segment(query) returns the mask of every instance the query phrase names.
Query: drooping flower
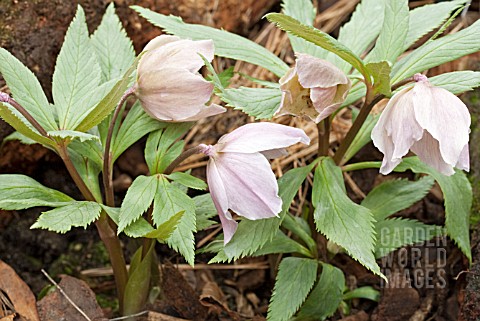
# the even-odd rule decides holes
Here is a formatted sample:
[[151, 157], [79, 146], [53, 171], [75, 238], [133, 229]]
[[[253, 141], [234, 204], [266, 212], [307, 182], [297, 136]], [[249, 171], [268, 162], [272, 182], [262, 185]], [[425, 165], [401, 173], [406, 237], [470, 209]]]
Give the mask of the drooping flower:
[[267, 158], [274, 158], [286, 154], [285, 148], [298, 142], [309, 144], [310, 140], [303, 130], [283, 125], [271, 123], [251, 123], [238, 128], [230, 133], [221, 137], [216, 145], [200, 145], [201, 151], [210, 158], [207, 165], [207, 179], [211, 195], [221, 221], [224, 233], [224, 244], [228, 243], [231, 239], [237, 228], [238, 223], [233, 219], [229, 209], [239, 215], [251, 220], [261, 219], [278, 216], [282, 207], [282, 201], [278, 194], [278, 186], [273, 172]]
[[378, 122], [372, 131], [373, 144], [385, 155], [380, 170], [381, 174], [388, 174], [400, 163], [402, 158], [410, 150], [416, 154], [422, 161], [445, 175], [454, 175], [454, 167], [469, 171], [469, 154], [468, 145], [471, 119], [468, 109], [460, 99], [445, 89], [432, 86], [424, 75], [417, 73], [414, 77], [416, 82], [414, 86], [405, 88], [394, 95], [388, 103]]
[[340, 107], [346, 97], [351, 86], [351, 83], [347, 76], [338, 68], [329, 62], [306, 54], [297, 54], [296, 65], [287, 72], [279, 81], [282, 92], [282, 99], [279, 107], [275, 114], [278, 116], [287, 114], [301, 116], [306, 116], [317, 123], [329, 116]]
[[148, 114], [157, 119], [164, 121], [172, 121], [177, 122], [192, 121], [225, 112], [225, 108], [214, 104], [207, 106], [206, 103], [210, 100], [213, 90], [213, 85], [202, 77], [198, 71], [205, 64], [199, 54], [203, 55], [208, 61], [212, 61], [214, 54], [214, 48], [213, 41], [209, 40], [193, 41], [167, 35], [161, 35], [150, 41], [144, 49], [145, 53], [139, 63], [137, 73], [137, 82], [135, 86], [135, 92], [143, 107]]

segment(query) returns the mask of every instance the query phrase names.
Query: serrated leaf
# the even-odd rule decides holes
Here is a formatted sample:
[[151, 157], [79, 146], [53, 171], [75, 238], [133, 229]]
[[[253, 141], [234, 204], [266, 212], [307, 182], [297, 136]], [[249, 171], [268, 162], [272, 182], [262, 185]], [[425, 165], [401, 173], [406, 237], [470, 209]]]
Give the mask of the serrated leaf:
[[361, 203], [361, 205], [371, 210], [376, 220], [381, 221], [389, 216], [409, 207], [423, 198], [431, 189], [434, 183], [433, 177], [429, 176], [425, 176], [417, 181], [399, 180], [388, 180], [377, 186], [371, 191], [368, 194]]
[[425, 173], [433, 176], [438, 183], [444, 195], [445, 211], [446, 218], [445, 222], [445, 226], [447, 230], [447, 234], [451, 237], [470, 261], [472, 260], [469, 233], [469, 223], [470, 211], [472, 203], [472, 189], [469, 181], [464, 173], [460, 170], [456, 170], [455, 174], [451, 176], [446, 176], [431, 168], [423, 163], [416, 157], [407, 157], [395, 169], [395, 171], [404, 171], [409, 169], [416, 173]]
[[155, 176], [145, 176], [141, 175], [136, 177], [132, 184], [127, 191], [121, 207], [120, 212], [118, 228], [118, 232], [122, 231], [130, 224], [138, 219], [150, 206], [155, 196], [159, 182], [159, 178]]
[[[313, 5], [311, 0], [284, 0], [282, 4], [283, 10], [285, 14], [299, 21], [303, 24], [312, 26], [316, 15], [316, 10]], [[329, 52], [326, 50], [292, 34], [288, 34], [289, 39], [293, 49], [297, 53], [304, 53], [320, 58], [324, 59], [328, 56]]]
[[367, 77], [368, 73], [361, 59], [348, 48], [329, 35], [313, 27], [304, 25], [289, 16], [277, 13], [270, 13], [265, 16], [270, 22], [274, 22], [279, 28], [287, 32], [302, 38], [319, 46], [335, 54], [349, 63], [363, 75]]
[[282, 232], [279, 229], [276, 234], [272, 240], [268, 242], [258, 250], [254, 252], [251, 256], [260, 256], [272, 254], [289, 253], [297, 253], [307, 257], [313, 258], [313, 255], [309, 251], [309, 250], [299, 243], [293, 240]]
[[99, 140], [99, 137], [95, 135], [85, 133], [72, 130], [57, 130], [53, 131], [50, 131], [46, 133], [51, 137], [55, 138], [59, 138], [61, 140], [68, 140], [70, 141], [76, 139], [80, 141], [80, 142], [84, 142], [90, 140]]
[[175, 172], [169, 175], [166, 175], [166, 177], [175, 182], [187, 187], [199, 190], [206, 190], [207, 186], [207, 185], [204, 181], [189, 174], [181, 172]]
[[287, 321], [292, 317], [304, 301], [314, 284], [317, 277], [318, 262], [316, 260], [292, 257], [288, 257], [283, 259], [280, 264], [273, 292], [268, 309], [267, 320], [282, 321]]
[[53, 76], [52, 89], [52, 93], [59, 121], [59, 129], [75, 129], [72, 126], [72, 119], [86, 112], [85, 105], [80, 104], [81, 100], [96, 89], [100, 81], [101, 71], [97, 61], [95, 52], [91, 44], [85, 19], [85, 14], [80, 4], [77, 8], [77, 12], [67, 31], [63, 45], [57, 58], [55, 70]]
[[[383, 23], [385, 2], [384, 0], [362, 0], [356, 7], [349, 22], [340, 28], [338, 39], [338, 41], [348, 47], [354, 53], [358, 55], [362, 55], [377, 37], [380, 32], [382, 24]], [[335, 56], [333, 61], [336, 66], [347, 73], [351, 68], [350, 64], [343, 60]]]
[[19, 132], [26, 137], [35, 141], [43, 145], [53, 147], [55, 142], [41, 135], [31, 126], [23, 116], [16, 112], [14, 108], [5, 103], [0, 103], [0, 117], [6, 122], [12, 126], [15, 130]]
[[314, 163], [308, 166], [301, 167], [290, 170], [281, 177], [278, 181], [279, 191], [279, 195], [282, 199], [282, 212], [279, 214], [280, 218], [273, 218], [257, 220], [253, 221], [245, 219], [240, 222], [236, 231], [232, 239], [225, 247], [224, 251], [229, 260], [234, 260], [251, 254], [259, 249], [276, 235], [283, 218], [289, 210], [291, 203], [297, 193], [299, 188], [313, 168]]
[[146, 114], [139, 102], [136, 102], [128, 113], [113, 141], [112, 146], [112, 161], [114, 161], [129, 147], [144, 136], [151, 132], [165, 127], [167, 123], [162, 123]]
[[0, 177], [0, 208], [6, 210], [18, 210], [40, 206], [54, 207], [63, 206], [73, 201], [72, 198], [58, 191], [44, 186], [28, 176], [15, 174], [2, 174]]
[[[144, 235], [148, 234], [154, 230], [152, 226], [142, 217], [133, 222], [125, 228], [123, 232], [128, 236], [134, 238], [144, 237]], [[109, 207], [102, 204], [102, 207], [107, 214], [113, 221], [117, 225], [119, 225], [120, 208]]]
[[215, 46], [215, 54], [219, 56], [247, 62], [263, 67], [280, 77], [286, 73], [289, 67], [280, 59], [268, 50], [252, 41], [232, 33], [206, 26], [184, 23], [179, 17], [173, 16], [166, 16], [138, 6], [132, 6], [131, 8], [136, 11], [143, 17], [153, 24], [161, 28], [168, 33], [184, 38], [195, 40], [203, 40], [212, 39]]
[[448, 1], [424, 5], [411, 10], [409, 14], [409, 26], [407, 36], [403, 47], [403, 51], [407, 50], [412, 45], [423, 36], [438, 27], [449, 18], [451, 12], [465, 3], [465, 0], [461, 0], [459, 1]]
[[300, 310], [297, 316], [293, 320], [297, 321], [304, 320], [323, 320], [334, 314], [343, 299], [343, 292], [345, 285], [345, 278], [343, 272], [339, 269], [331, 265], [322, 262], [322, 272], [318, 281]]
[[166, 241], [169, 246], [184, 256], [187, 262], [192, 266], [194, 262], [194, 238], [193, 234], [196, 230], [195, 204], [192, 199], [179, 189], [165, 179], [161, 179], [158, 184], [157, 191], [154, 200], [154, 206], [152, 216], [155, 225], [159, 226], [167, 221], [179, 212], [184, 211], [183, 217], [175, 230], [172, 234]]
[[[21, 142], [22, 144], [29, 145], [35, 144], [37, 143], [35, 140], [31, 139], [17, 131], [15, 131], [4, 138], [3, 139], [3, 143], [9, 141], [13, 141], [17, 140]], [[1, 106], [0, 108], [1, 110]]]
[[382, 27], [378, 38], [376, 42], [375, 46], [366, 58], [366, 61], [371, 62], [388, 61], [393, 65], [396, 61], [397, 57], [404, 51], [403, 48], [408, 31], [409, 23], [409, 13], [408, 0], [389, 0], [385, 2], [385, 12]]
[[73, 227], [82, 227], [86, 228], [92, 222], [99, 218], [102, 208], [100, 204], [94, 202], [80, 201], [75, 201], [67, 205], [42, 213], [37, 220], [30, 228], [41, 228], [60, 233], [64, 233], [68, 231]]
[[478, 35], [480, 32], [480, 20], [478, 20], [470, 26], [454, 34], [448, 35], [429, 42], [423, 45], [399, 61], [393, 66], [392, 73], [392, 82], [393, 84], [417, 73], [453, 60], [480, 50], [480, 41], [478, 41]]
[[438, 226], [425, 224], [416, 220], [397, 218], [383, 220], [377, 223], [375, 227], [378, 236], [375, 251], [376, 258], [382, 257], [395, 250], [404, 246], [426, 241], [443, 234], [443, 229]]
[[121, 77], [132, 64], [135, 58], [135, 54], [131, 40], [128, 37], [116, 13], [113, 1], [107, 8], [100, 25], [91, 37], [92, 45], [97, 54], [98, 60], [102, 73], [102, 82]]
[[366, 66], [372, 76], [374, 80], [374, 86], [375, 92], [382, 94], [386, 96], [390, 96], [391, 92], [390, 81], [390, 77], [391, 69], [389, 61], [381, 61], [379, 62], [368, 63]]
[[279, 107], [281, 100], [282, 93], [279, 89], [271, 88], [257, 88], [239, 87], [241, 88], [227, 89], [218, 95], [226, 102], [228, 106], [234, 107], [234, 109], [238, 109], [249, 115], [254, 117], [257, 119], [271, 119], [276, 111]]
[[480, 72], [476, 71], [458, 71], [446, 73], [436, 76], [429, 78], [429, 81], [432, 85], [446, 89], [454, 94], [458, 94], [475, 89], [475, 88], [480, 87]]
[[128, 87], [131, 82], [131, 77], [130, 77], [135, 70], [138, 63], [142, 55], [141, 53], [134, 61], [133, 63], [120, 80], [119, 79], [113, 87], [94, 108], [89, 109], [88, 113], [81, 122], [76, 128], [77, 131], [85, 132], [89, 130], [93, 127], [99, 124], [113, 111]]
[[159, 225], [156, 229], [149, 233], [145, 235], [145, 237], [150, 238], [154, 238], [160, 241], [164, 241], [170, 237], [173, 233], [177, 227], [177, 226], [181, 220], [185, 212], [186, 211], [180, 211], [165, 222]]
[[[216, 216], [217, 212], [212, 199], [209, 193], [193, 197], [193, 199], [195, 206], [197, 232], [206, 229], [217, 222], [209, 219]], [[223, 248], [223, 242], [222, 245]]]
[[372, 212], [368, 209], [353, 202], [346, 194], [342, 173], [340, 168], [336, 166], [332, 159], [328, 158], [322, 158], [315, 172], [314, 182], [312, 194], [312, 202], [315, 208], [314, 217], [317, 229], [330, 240], [341, 246], [355, 259], [367, 268], [376, 274], [382, 276], [380, 269], [376, 262], [373, 254], [375, 243], [374, 220]]
[[374, 288], [370, 286], [363, 286], [347, 292], [343, 295], [343, 300], [362, 299], [367, 299], [373, 301], [378, 302], [380, 298], [380, 292]]
[[54, 112], [45, 95], [39, 82], [33, 73], [26, 67], [15, 57], [6, 50], [0, 47], [0, 71], [12, 94], [14, 99], [30, 113], [45, 130], [54, 130], [59, 128], [55, 121]]

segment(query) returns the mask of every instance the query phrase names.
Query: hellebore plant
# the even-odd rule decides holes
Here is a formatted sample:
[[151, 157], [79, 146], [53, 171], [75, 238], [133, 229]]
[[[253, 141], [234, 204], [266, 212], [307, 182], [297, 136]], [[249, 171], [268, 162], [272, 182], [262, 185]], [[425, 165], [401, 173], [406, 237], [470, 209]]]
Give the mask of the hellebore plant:
[[[159, 284], [154, 247], [157, 242], [168, 245], [193, 265], [195, 252], [194, 233], [217, 223], [210, 219], [218, 214], [224, 233], [199, 251], [216, 254], [210, 262], [225, 262], [248, 256], [282, 254], [267, 316], [268, 320], [322, 320], [334, 314], [340, 306], [343, 313], [348, 313], [348, 300], [355, 298], [378, 299], [378, 292], [371, 287], [346, 290], [344, 272], [331, 264], [329, 248], [340, 249], [378, 276], [387, 279], [376, 260], [403, 246], [447, 234], [471, 261], [468, 220], [472, 198], [471, 188], [463, 170], [469, 170], [468, 139], [470, 117], [465, 106], [455, 95], [480, 86], [480, 73], [471, 71], [451, 72], [427, 79], [422, 73], [433, 67], [480, 50], [478, 22], [456, 33], [439, 37], [467, 2], [458, 0], [429, 5], [409, 11], [407, 0], [362, 0], [348, 23], [340, 29], [338, 40], [312, 27], [315, 10], [310, 0], [283, 0], [285, 14], [271, 13], [266, 18], [288, 33], [296, 58], [293, 69], [268, 50], [249, 40], [222, 30], [184, 23], [178, 17], [162, 15], [134, 5], [134, 10], [167, 33], [152, 40], [137, 58], [111, 4], [97, 30], [89, 36], [83, 11], [80, 6], [67, 32], [53, 78], [52, 102], [48, 101], [37, 79], [22, 63], [4, 49], [0, 49], [0, 71], [12, 95], [0, 92], [0, 116], [17, 130], [7, 139], [18, 139], [27, 144], [39, 143], [60, 155], [82, 195], [70, 196], [47, 187], [24, 175], [0, 175], [0, 208], [11, 211], [40, 206], [54, 208], [42, 213], [32, 228], [43, 228], [62, 233], [94, 223], [109, 254], [114, 274], [121, 314], [129, 315], [140, 311]], [[308, 164], [288, 170], [277, 181], [268, 160], [286, 155], [286, 148], [298, 143], [309, 144], [310, 140], [302, 129], [265, 122], [244, 125], [221, 137], [215, 145], [202, 144], [186, 150], [182, 138], [197, 120], [222, 113], [227, 109], [211, 102], [213, 93], [230, 106], [258, 119], [269, 119], [282, 115], [300, 116], [315, 122], [318, 129], [318, 156]], [[146, 135], [145, 155], [148, 171], [134, 179], [123, 200], [115, 202], [112, 165], [125, 150]], [[343, 172], [379, 167], [382, 174], [409, 170], [423, 176], [415, 180], [391, 180], [375, 187], [359, 205], [351, 200], [346, 191]], [[256, 64], [280, 78], [278, 83], [248, 78], [264, 87], [227, 88], [232, 75], [227, 72], [217, 74], [211, 64], [215, 55]], [[391, 216], [420, 200], [429, 192], [436, 180], [445, 197], [445, 227], [440, 227]], [[174, 171], [182, 161], [198, 152], [208, 156], [207, 179], [210, 194], [190, 197], [187, 189], [205, 190], [207, 186], [204, 181], [184, 172]], [[331, 123], [342, 108], [350, 108], [354, 117], [353, 125], [338, 146], [330, 146]], [[349, 163], [358, 151], [372, 140], [384, 155], [384, 161]], [[119, 233], [141, 240], [141, 245], [131, 259], [128, 272]], [[290, 212], [290, 206], [300, 188], [309, 189], [308, 177], [313, 172], [312, 190], [305, 194], [311, 206]], [[439, 30], [431, 39], [405, 55], [406, 50], [435, 28]], [[371, 113], [373, 106], [385, 99], [390, 99], [382, 115]], [[395, 242], [381, 242], [384, 232], [399, 234]], [[198, 72], [205, 65], [209, 75], [206, 79]], [[139, 99], [130, 108], [124, 103], [130, 98]], [[419, 229], [424, 233], [402, 233], [408, 229]], [[427, 10], [432, 13], [428, 22], [422, 20]], [[406, 157], [409, 149], [419, 157]], [[324, 246], [323, 237], [333, 246]]]

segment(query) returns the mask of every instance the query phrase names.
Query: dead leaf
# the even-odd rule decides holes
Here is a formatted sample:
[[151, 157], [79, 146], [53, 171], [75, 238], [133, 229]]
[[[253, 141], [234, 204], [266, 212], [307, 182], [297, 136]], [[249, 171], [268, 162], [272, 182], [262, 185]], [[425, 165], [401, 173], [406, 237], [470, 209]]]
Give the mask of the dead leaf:
[[37, 311], [35, 297], [28, 286], [16, 273], [9, 265], [0, 260], [0, 290], [6, 294], [13, 305], [17, 314], [25, 319], [29, 321], [40, 321]]

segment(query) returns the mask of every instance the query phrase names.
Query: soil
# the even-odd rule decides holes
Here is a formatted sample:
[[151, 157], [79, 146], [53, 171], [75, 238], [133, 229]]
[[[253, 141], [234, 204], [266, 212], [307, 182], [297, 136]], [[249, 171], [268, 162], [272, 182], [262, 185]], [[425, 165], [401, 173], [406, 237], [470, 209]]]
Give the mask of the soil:
[[[480, 224], [472, 225], [473, 264], [469, 267], [467, 260], [449, 239], [441, 239], [396, 251], [386, 260], [378, 262], [391, 282], [387, 285], [345, 254], [339, 254], [329, 261], [344, 271], [349, 289], [365, 286], [372, 286], [381, 292], [380, 301], [356, 300], [349, 302], [350, 316], [338, 312], [330, 319], [355, 321], [372, 320], [384, 321], [403, 320], [471, 321], [480, 319]], [[28, 285], [38, 299], [51, 290], [51, 284], [39, 270], [44, 269], [57, 280], [60, 275], [69, 275], [86, 281], [89, 287], [63, 277], [65, 288], [83, 291], [79, 296], [92, 298], [88, 288], [92, 289], [102, 309], [100, 313], [94, 305], [91, 310], [103, 317], [112, 317], [117, 306], [114, 296], [114, 285], [111, 275], [85, 276], [85, 270], [108, 266], [108, 257], [94, 227], [76, 228], [64, 235], [42, 230], [31, 230], [30, 227], [45, 207], [21, 211], [0, 211], [0, 260], [11, 266]], [[162, 300], [150, 305], [150, 309], [167, 316], [193, 320], [264, 320], [275, 278], [274, 267], [280, 259], [275, 256], [239, 260], [237, 264], [248, 264], [254, 268], [218, 270], [211, 268], [194, 270], [187, 268], [176, 269], [173, 264], [185, 263], [180, 257], [165, 246], [157, 244], [156, 251], [163, 265]], [[79, 2], [84, 8], [92, 31], [99, 24], [108, 0], [64, 1], [56, 0], [14, 1], [0, 0], [0, 46], [10, 51], [30, 68], [40, 80], [45, 92], [50, 93], [53, 68], [67, 27]], [[164, 13], [182, 15], [187, 21], [212, 25], [253, 37], [263, 26], [260, 17], [272, 7], [278, 8], [279, 0], [235, 0], [215, 1], [117, 0], [116, 5], [121, 19], [137, 50], [141, 49], [147, 41], [157, 35], [158, 31], [128, 8], [133, 3]], [[0, 152], [0, 173], [19, 173], [29, 175], [45, 185], [59, 190], [79, 199], [80, 195], [58, 156], [52, 152], [38, 145], [22, 145], [15, 141], [3, 142]], [[402, 217], [415, 218], [430, 224], [444, 224], [443, 202], [434, 191], [423, 200], [401, 213]], [[128, 150], [115, 168], [115, 178], [126, 177], [126, 181], [146, 170], [141, 154], [144, 142], [140, 142]], [[479, 147], [472, 149], [472, 183], [476, 197], [473, 221], [480, 222], [480, 172]], [[355, 173], [352, 178], [363, 192], [367, 192], [380, 181], [376, 170]], [[478, 92], [463, 97], [472, 108], [473, 118], [479, 120]], [[359, 154], [357, 160], [381, 158], [378, 152], [369, 144]], [[223, 123], [217, 123], [206, 135], [214, 141], [220, 134]], [[0, 120], [0, 142], [13, 130]], [[134, 251], [136, 244], [122, 239], [128, 257]], [[61, 305], [62, 296], [48, 299], [56, 303], [43, 303], [47, 308]], [[318, 1], [319, 8], [325, 9], [333, 5], [333, 1]], [[211, 258], [207, 255], [198, 255], [196, 263], [203, 264]], [[472, 135], [478, 146], [480, 129], [473, 127]], [[239, 114], [231, 113], [231, 118], [223, 121], [235, 123]], [[198, 242], [208, 235], [205, 231], [196, 236]], [[350, 197], [360, 200], [354, 190], [349, 190]], [[0, 77], [0, 90], [5, 86]], [[120, 188], [119, 193], [126, 192]]]

